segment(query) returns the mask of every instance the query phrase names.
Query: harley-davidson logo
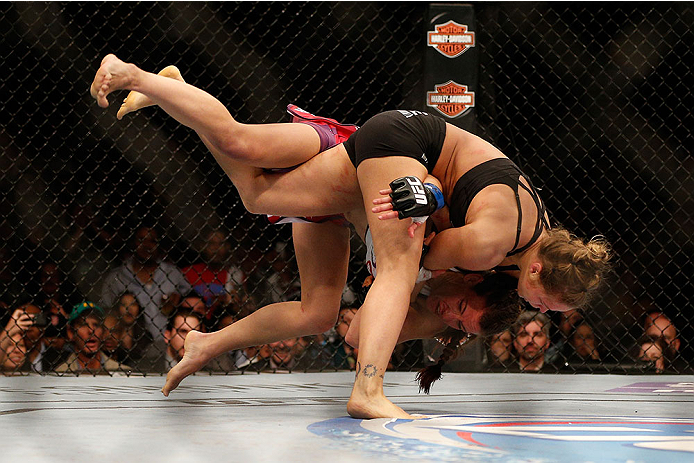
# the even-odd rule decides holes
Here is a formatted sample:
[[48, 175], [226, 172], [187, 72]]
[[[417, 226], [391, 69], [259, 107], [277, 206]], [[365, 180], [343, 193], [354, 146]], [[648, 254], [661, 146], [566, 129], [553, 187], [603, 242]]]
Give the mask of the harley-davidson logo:
[[433, 47], [446, 57], [454, 58], [459, 56], [469, 49], [475, 46], [475, 32], [468, 32], [468, 26], [459, 24], [451, 20], [444, 24], [439, 25], [435, 25], [436, 32], [428, 32], [428, 46]]
[[474, 92], [468, 91], [468, 87], [457, 83], [452, 80], [444, 84], [435, 85], [435, 91], [431, 92], [427, 92], [427, 106], [433, 107], [446, 116], [452, 118], [459, 116], [474, 106], [475, 97]]

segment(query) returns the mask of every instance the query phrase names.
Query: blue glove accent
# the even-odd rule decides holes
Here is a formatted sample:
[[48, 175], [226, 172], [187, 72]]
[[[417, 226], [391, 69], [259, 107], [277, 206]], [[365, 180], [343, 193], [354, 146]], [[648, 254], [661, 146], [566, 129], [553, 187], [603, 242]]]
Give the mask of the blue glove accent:
[[437, 210], [442, 208], [445, 204], [444, 197], [442, 192], [436, 185], [429, 183], [424, 183], [424, 185], [427, 189], [433, 193], [435, 198], [436, 198], [437, 204]]

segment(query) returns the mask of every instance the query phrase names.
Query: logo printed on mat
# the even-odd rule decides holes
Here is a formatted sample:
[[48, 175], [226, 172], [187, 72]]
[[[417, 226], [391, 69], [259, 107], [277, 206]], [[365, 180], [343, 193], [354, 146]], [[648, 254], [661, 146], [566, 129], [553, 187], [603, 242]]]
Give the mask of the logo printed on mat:
[[414, 420], [388, 419], [359, 420], [345, 417], [314, 423], [307, 428], [312, 433], [339, 441], [346, 450], [349, 445], [361, 451], [373, 452], [413, 461], [428, 459], [435, 454], [437, 461], [458, 461], [466, 459], [509, 462], [526, 461], [544, 462], [557, 461], [594, 461], [598, 454], [600, 461], [647, 461], [690, 462], [694, 457], [694, 420], [631, 419], [627, 417], [585, 418], [561, 417], [557, 419], [533, 416], [502, 416], [440, 415]]

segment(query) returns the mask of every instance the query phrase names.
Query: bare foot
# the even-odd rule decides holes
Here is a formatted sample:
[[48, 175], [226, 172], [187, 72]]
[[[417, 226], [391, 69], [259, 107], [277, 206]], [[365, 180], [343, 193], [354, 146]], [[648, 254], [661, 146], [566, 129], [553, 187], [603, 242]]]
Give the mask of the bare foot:
[[185, 352], [182, 360], [168, 372], [165, 384], [161, 391], [164, 395], [168, 397], [169, 393], [177, 387], [183, 379], [199, 370], [207, 364], [212, 358], [206, 351], [204, 347], [204, 339], [211, 334], [202, 333], [197, 331], [190, 331], [187, 335], [184, 344], [184, 348]]
[[359, 395], [353, 392], [347, 405], [347, 410], [349, 415], [354, 418], [368, 419], [379, 418], [391, 418], [414, 419], [418, 418], [407, 413], [401, 408], [394, 404], [384, 396], [369, 398]]
[[[124, 100], [117, 114], [117, 119], [120, 120], [127, 114], [152, 105], [155, 105], [150, 98], [143, 94], [132, 90]], [[174, 79], [183, 82], [185, 82], [179, 70], [176, 66], [170, 65], [161, 70], [158, 75]]]
[[113, 91], [121, 89], [127, 89], [132, 83], [137, 67], [131, 64], [125, 63], [112, 54], [109, 54], [103, 59], [100, 67], [96, 74], [90, 89], [90, 93], [97, 101], [102, 108], [108, 107], [109, 103], [106, 97]]

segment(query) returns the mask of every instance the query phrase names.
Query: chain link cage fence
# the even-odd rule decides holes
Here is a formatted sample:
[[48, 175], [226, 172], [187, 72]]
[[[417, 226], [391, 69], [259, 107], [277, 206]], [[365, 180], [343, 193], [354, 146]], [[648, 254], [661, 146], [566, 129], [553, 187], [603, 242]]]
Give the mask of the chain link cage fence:
[[[399, 108], [419, 108], [427, 3], [346, 3], [137, 3], [1, 3], [3, 76], [0, 80], [2, 210], [0, 284], [2, 308], [0, 357], [5, 374], [48, 373], [164, 373], [179, 354], [183, 336], [190, 328], [216, 330], [271, 302], [297, 300], [300, 288], [288, 225], [269, 225], [266, 218], [246, 212], [234, 187], [194, 133], [153, 107], [117, 120], [115, 105], [102, 111], [89, 96], [88, 87], [102, 57], [111, 52], [152, 72], [175, 63], [186, 80], [220, 99], [238, 120], [250, 123], [286, 122], [285, 105], [293, 102], [314, 113], [359, 124], [380, 111]], [[543, 372], [691, 372], [694, 365], [693, 257], [692, 145], [694, 9], [689, 3], [581, 4], [573, 3], [474, 3], [480, 60], [476, 132], [516, 161], [541, 189], [553, 220], [582, 236], [605, 235], [615, 249], [614, 269], [602, 294], [591, 306], [577, 313], [521, 318], [509, 332], [471, 344], [459, 361], [446, 366], [453, 371], [517, 371], [544, 350]], [[364, 246], [353, 237], [349, 276], [339, 323], [328, 333], [234, 351], [213, 361], [203, 372], [353, 369], [356, 353], [343, 342], [345, 328], [363, 298]], [[391, 363], [392, 369], [417, 370], [437, 357], [437, 342], [415, 340], [397, 347]], [[158, 270], [135, 285], [122, 283], [132, 262], [153, 262]]]

